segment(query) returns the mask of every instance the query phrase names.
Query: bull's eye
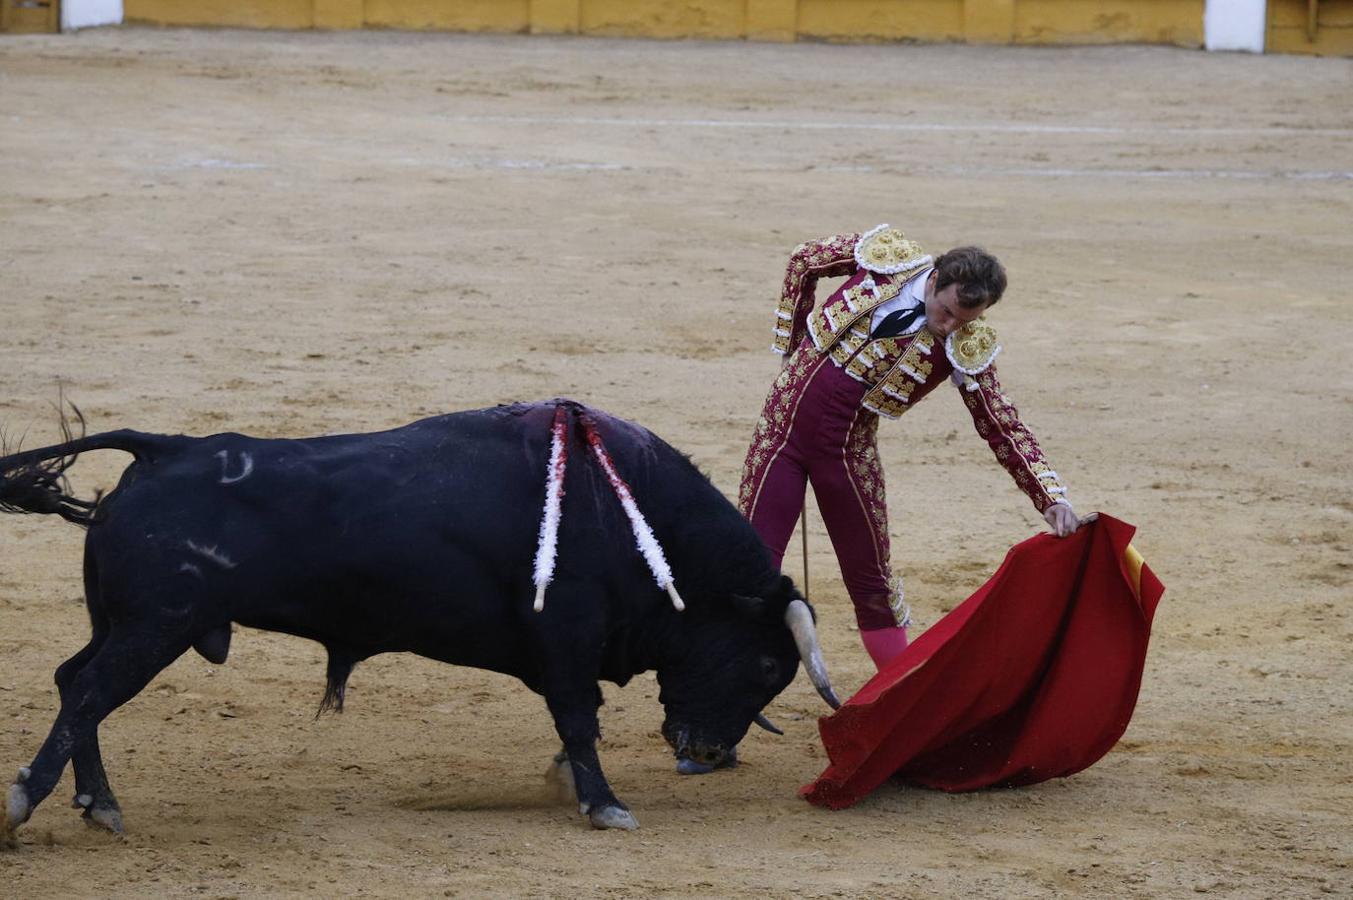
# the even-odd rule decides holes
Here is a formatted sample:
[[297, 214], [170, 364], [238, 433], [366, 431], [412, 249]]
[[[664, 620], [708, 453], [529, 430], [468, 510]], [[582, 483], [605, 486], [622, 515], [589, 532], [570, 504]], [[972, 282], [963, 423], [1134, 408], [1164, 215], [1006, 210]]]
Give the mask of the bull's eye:
[[761, 671], [762, 676], [765, 682], [769, 684], [773, 684], [778, 680], [780, 672], [780, 665], [773, 657], [763, 656], [760, 661]]

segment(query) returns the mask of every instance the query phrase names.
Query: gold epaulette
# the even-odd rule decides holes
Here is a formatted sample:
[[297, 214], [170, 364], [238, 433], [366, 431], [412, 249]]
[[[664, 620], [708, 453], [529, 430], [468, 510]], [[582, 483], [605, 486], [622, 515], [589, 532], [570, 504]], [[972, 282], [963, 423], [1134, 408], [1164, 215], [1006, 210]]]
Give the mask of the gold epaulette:
[[855, 261], [861, 267], [874, 273], [892, 275], [903, 274], [907, 276], [933, 263], [933, 259], [916, 242], [906, 238], [903, 232], [886, 224], [882, 224], [860, 236], [854, 250]]
[[998, 342], [995, 329], [979, 317], [947, 335], [945, 342], [946, 355], [956, 371], [971, 376], [978, 374], [990, 367], [1002, 348]]

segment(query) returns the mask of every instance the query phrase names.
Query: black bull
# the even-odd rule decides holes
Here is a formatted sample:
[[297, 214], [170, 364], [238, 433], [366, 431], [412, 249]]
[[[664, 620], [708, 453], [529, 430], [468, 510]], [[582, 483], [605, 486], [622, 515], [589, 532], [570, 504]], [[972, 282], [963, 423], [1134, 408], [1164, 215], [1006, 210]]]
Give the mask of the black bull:
[[[74, 764], [77, 806], [95, 823], [120, 831], [122, 817], [103, 768], [97, 737], [99, 723], [191, 647], [216, 664], [227, 658], [232, 622], [318, 640], [329, 652], [327, 705], [339, 707], [353, 665], [378, 653], [400, 651], [513, 675], [545, 698], [563, 745], [581, 809], [596, 827], [635, 827], [634, 818], [612, 792], [597, 761], [599, 678], [623, 685], [636, 673], [656, 669], [665, 716], [662, 732], [679, 756], [712, 766], [724, 761], [766, 704], [791, 682], [801, 657], [823, 696], [833, 703], [807, 607], [792, 583], [773, 569], [761, 541], [735, 509], [686, 458], [650, 432], [630, 423], [565, 402], [572, 458], [566, 470], [556, 566], [543, 611], [533, 611], [533, 564], [539, 537], [555, 403], [501, 407], [430, 418], [386, 432], [287, 440], [224, 434], [201, 438], [114, 431], [0, 458], [0, 510], [54, 513], [87, 528], [83, 578], [93, 634], [88, 644], [55, 671], [61, 709], [42, 748], [9, 789], [1, 829], [12, 832], [55, 787], [68, 760]], [[688, 608], [678, 612], [650, 573], [612, 488], [581, 442], [579, 421], [593, 423], [657, 538]], [[113, 492], [95, 503], [71, 497], [62, 474], [80, 452], [119, 449], [135, 457]]]

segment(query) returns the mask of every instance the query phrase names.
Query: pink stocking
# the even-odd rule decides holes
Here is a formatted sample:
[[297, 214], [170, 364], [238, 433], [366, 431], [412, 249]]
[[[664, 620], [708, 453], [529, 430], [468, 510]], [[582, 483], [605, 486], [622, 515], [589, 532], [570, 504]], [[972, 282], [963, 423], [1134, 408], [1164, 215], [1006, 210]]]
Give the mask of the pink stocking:
[[881, 670], [908, 646], [907, 628], [905, 626], [860, 631], [861, 637], [867, 651], [875, 663], [876, 667]]

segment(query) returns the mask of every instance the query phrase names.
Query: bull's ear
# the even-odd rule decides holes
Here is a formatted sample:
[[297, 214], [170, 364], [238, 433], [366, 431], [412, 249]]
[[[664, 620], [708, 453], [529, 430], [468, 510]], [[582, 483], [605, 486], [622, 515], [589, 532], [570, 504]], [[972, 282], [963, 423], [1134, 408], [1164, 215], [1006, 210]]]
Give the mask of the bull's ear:
[[766, 598], [755, 596], [751, 596], [734, 593], [732, 599], [735, 607], [740, 615], [748, 619], [755, 620], [766, 618], [770, 613], [770, 605]]
[[767, 591], [767, 596], [753, 596], [738, 594], [732, 594], [733, 603], [740, 614], [748, 619], [769, 622], [782, 622], [785, 611], [791, 602], [805, 599], [788, 576], [780, 575], [778, 580]]

